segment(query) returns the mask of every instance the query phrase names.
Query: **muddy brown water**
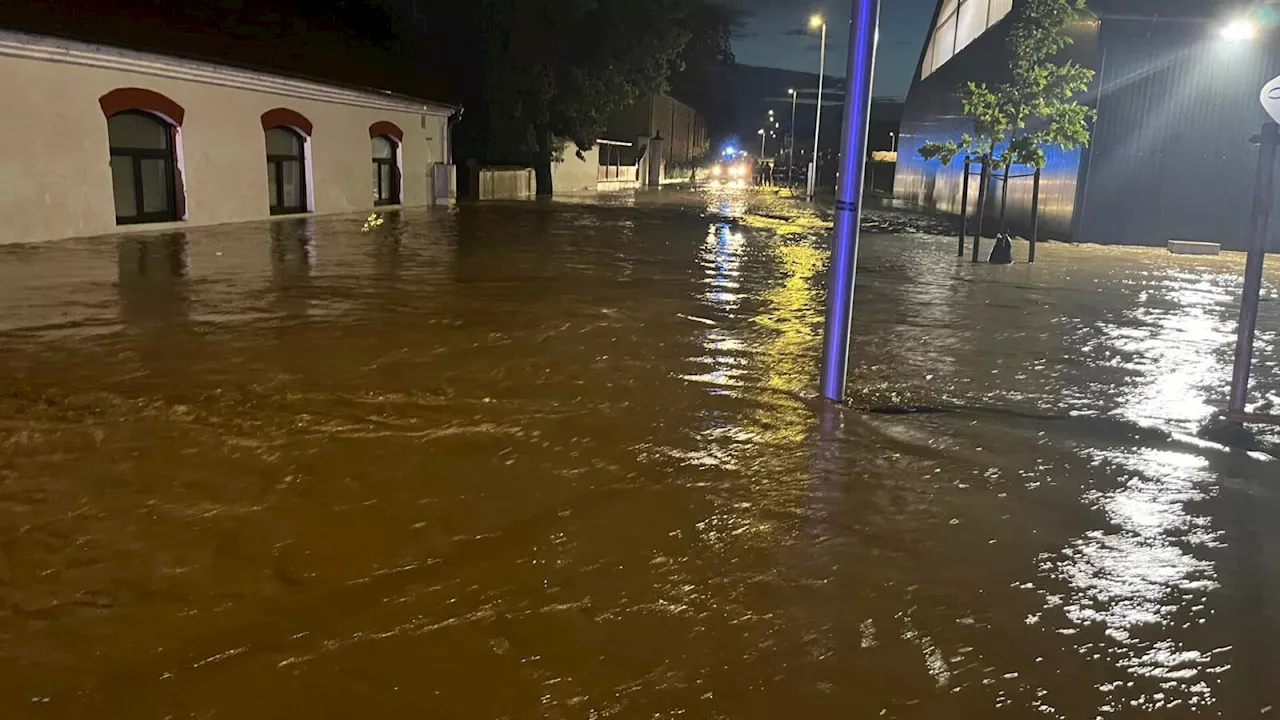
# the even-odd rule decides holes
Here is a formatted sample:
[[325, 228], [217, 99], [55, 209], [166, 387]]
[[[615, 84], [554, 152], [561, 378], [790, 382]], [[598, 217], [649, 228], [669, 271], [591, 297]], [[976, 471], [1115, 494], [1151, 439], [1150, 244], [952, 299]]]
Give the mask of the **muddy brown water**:
[[[1280, 699], [1280, 463], [1264, 452], [1231, 451], [1194, 436], [1226, 392], [1242, 257], [1179, 258], [1160, 251], [1046, 244], [1035, 266], [994, 267], [958, 261], [948, 237], [868, 234], [862, 248], [849, 412], [825, 412], [813, 399], [822, 318], [825, 218], [786, 201], [735, 190], [611, 197], [594, 202], [502, 204], [195, 229], [184, 233], [0, 247], [0, 716], [7, 718], [1242, 718], [1268, 715]], [[1255, 400], [1265, 409], [1280, 398], [1280, 305], [1264, 303]], [[862, 412], [870, 407], [945, 409], [912, 415]]]

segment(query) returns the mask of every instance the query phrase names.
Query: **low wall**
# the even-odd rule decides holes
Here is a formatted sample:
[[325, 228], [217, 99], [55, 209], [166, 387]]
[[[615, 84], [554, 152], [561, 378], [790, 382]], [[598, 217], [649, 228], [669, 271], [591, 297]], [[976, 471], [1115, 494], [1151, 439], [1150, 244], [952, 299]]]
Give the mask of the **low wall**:
[[597, 177], [600, 167], [600, 148], [597, 147], [583, 153], [582, 159], [577, 156], [576, 146], [569, 141], [561, 147], [561, 160], [552, 163], [552, 189], [554, 194], [580, 192], [594, 192], [597, 188]]
[[536, 175], [533, 169], [525, 168], [495, 167], [497, 168], [479, 167], [472, 170], [471, 194], [474, 199], [483, 200], [508, 199], [521, 199], [535, 196], [537, 191]]

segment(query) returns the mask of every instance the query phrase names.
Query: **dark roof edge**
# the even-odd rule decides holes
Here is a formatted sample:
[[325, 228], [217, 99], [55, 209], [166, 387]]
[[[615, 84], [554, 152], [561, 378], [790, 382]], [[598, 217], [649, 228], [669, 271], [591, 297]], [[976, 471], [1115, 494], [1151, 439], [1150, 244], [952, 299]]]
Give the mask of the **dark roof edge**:
[[275, 68], [268, 66], [214, 57], [196, 52], [178, 52], [125, 46], [117, 43], [89, 39], [69, 33], [50, 31], [33, 32], [23, 29], [0, 26], [0, 37], [9, 36], [32, 38], [42, 38], [84, 46], [114, 50], [120, 52], [154, 56], [204, 64], [317, 84], [345, 90], [381, 96], [391, 99], [449, 110], [451, 114], [462, 110], [463, 106], [454, 103], [439, 101], [402, 93]]

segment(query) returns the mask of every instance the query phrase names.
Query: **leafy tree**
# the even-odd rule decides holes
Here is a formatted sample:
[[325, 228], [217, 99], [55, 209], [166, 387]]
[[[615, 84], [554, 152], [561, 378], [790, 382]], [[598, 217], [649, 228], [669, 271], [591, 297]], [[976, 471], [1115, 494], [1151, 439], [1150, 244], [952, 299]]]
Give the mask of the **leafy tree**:
[[539, 171], [539, 192], [550, 192], [550, 164], [558, 148], [552, 138], [566, 138], [581, 150], [592, 148], [611, 115], [650, 93], [664, 90], [671, 74], [683, 68], [686, 61], [733, 60], [728, 42], [733, 16], [710, 0], [475, 0], [476, 24], [483, 41], [483, 96], [488, 118], [487, 153], [490, 162], [529, 163]]
[[954, 141], [925, 143], [918, 152], [926, 159], [939, 158], [945, 166], [958, 154], [979, 156], [990, 161], [990, 166], [1001, 167], [1017, 164], [1043, 167], [1045, 160], [1044, 147], [1049, 144], [1067, 148], [1087, 145], [1089, 138], [1088, 126], [1096, 113], [1074, 99], [1092, 82], [1094, 72], [1072, 61], [1054, 62], [1057, 55], [1073, 42], [1068, 27], [1085, 9], [1085, 0], [1024, 0], [1019, 6], [1007, 43], [1012, 59], [1008, 81], [994, 87], [969, 81], [961, 91], [963, 114], [973, 120], [973, 131], [962, 136], [960, 143]]
[[732, 65], [737, 61], [732, 50], [731, 40], [733, 32], [741, 27], [743, 14], [715, 2], [699, 1], [686, 3], [684, 14], [680, 19], [680, 25], [691, 35], [680, 56], [680, 70]]

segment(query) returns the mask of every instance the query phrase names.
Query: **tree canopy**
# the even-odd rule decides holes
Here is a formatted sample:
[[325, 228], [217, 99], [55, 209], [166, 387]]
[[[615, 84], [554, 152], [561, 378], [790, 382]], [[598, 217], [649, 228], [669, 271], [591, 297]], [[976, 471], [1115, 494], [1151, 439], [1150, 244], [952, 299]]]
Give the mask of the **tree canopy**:
[[919, 149], [920, 155], [927, 159], [938, 158], [945, 164], [961, 153], [991, 158], [996, 167], [1021, 164], [1043, 167], [1045, 160], [1043, 146], [1054, 145], [1069, 148], [1087, 144], [1094, 111], [1076, 100], [1093, 79], [1094, 72], [1072, 61], [1057, 63], [1054, 58], [1073, 42], [1068, 30], [1071, 23], [1085, 10], [1085, 0], [1026, 0], [1018, 6], [1007, 44], [1012, 58], [1009, 80], [990, 88], [986, 83], [970, 82], [961, 90], [963, 114], [973, 120], [973, 131], [964, 135], [959, 142], [928, 142]]
[[570, 139], [581, 149], [589, 149], [603, 132], [609, 116], [647, 94], [664, 90], [670, 76], [690, 63], [733, 62], [729, 39], [733, 21], [730, 12], [708, 0], [474, 0], [477, 24], [482, 40], [484, 72], [483, 99], [488, 111], [488, 151], [489, 159], [545, 163], [555, 149], [549, 146], [551, 136]]

